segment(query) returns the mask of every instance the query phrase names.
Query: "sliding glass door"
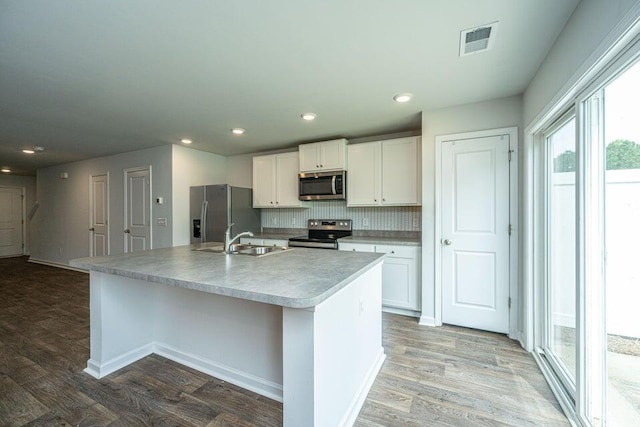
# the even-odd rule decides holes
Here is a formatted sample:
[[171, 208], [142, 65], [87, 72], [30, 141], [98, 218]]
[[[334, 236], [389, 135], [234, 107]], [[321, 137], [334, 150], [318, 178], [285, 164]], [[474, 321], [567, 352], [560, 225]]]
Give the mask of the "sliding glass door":
[[578, 97], [574, 107], [556, 120], [537, 136], [540, 181], [543, 192], [535, 197], [540, 214], [541, 231], [535, 241], [542, 249], [535, 263], [538, 273], [536, 300], [536, 319], [541, 325], [536, 341], [536, 357], [562, 405], [584, 426], [640, 426], [640, 254], [640, 103], [640, 48], [633, 56], [629, 51]]

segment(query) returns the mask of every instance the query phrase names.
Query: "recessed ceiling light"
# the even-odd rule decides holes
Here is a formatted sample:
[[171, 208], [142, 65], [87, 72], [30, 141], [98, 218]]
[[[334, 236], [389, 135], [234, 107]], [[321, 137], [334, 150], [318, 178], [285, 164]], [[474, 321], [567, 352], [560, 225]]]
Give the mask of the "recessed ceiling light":
[[38, 152], [42, 152], [44, 151], [44, 147], [40, 146], [32, 146], [31, 148], [27, 149], [23, 149], [22, 152], [28, 154], [33, 154]]
[[398, 102], [399, 103], [404, 103], [410, 101], [412, 97], [412, 94], [406, 93], [400, 93], [402, 94], [398, 94], [393, 97], [394, 101]]
[[233, 134], [240, 135], [245, 133], [245, 130], [241, 128], [235, 128], [231, 129], [231, 131]]
[[310, 113], [303, 113], [301, 116], [302, 119], [307, 121], [311, 121], [316, 119], [317, 117], [318, 116], [314, 113], [308, 112]]
[[191, 144], [192, 142], [192, 140], [190, 139], [184, 138], [180, 140], [181, 143], [186, 144]]
[[12, 171], [8, 168], [4, 167], [1, 169], [0, 170], [1, 172], [5, 173], [9, 173]]

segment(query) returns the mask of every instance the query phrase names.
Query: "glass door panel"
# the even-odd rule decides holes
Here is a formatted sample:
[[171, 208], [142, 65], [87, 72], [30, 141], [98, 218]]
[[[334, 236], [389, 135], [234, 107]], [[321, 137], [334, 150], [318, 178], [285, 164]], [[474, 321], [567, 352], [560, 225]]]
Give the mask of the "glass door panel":
[[575, 395], [576, 369], [576, 203], [576, 157], [575, 118], [569, 118], [545, 134], [547, 153], [547, 226], [546, 251], [547, 255], [546, 266], [547, 275], [546, 296], [546, 334], [545, 353], [556, 374], [571, 395]]
[[606, 163], [604, 193], [606, 263], [605, 268], [606, 328], [606, 374], [607, 426], [640, 426], [640, 311], [637, 306], [640, 298], [640, 108], [638, 101], [640, 90], [640, 63], [637, 63], [604, 88], [605, 111], [604, 118]]

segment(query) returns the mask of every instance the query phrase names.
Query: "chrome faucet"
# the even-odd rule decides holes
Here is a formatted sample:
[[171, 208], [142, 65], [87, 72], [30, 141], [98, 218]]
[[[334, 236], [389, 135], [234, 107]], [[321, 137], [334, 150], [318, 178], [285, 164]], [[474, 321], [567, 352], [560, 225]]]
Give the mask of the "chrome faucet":
[[255, 235], [250, 231], [241, 232], [232, 239], [230, 237], [230, 232], [233, 225], [236, 225], [232, 222], [228, 227], [225, 232], [224, 251], [227, 254], [231, 253], [230, 252], [230, 246], [237, 240], [241, 237], [246, 236], [252, 237]]

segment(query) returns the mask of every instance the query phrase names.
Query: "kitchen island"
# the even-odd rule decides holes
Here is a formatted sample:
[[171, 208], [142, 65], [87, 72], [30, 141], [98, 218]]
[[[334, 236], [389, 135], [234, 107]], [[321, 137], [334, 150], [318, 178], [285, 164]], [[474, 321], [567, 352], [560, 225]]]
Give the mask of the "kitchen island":
[[385, 357], [381, 342], [381, 270], [383, 255], [371, 253], [349, 253], [327, 250], [296, 248], [285, 252], [259, 257], [193, 251], [194, 247], [184, 246], [119, 255], [72, 260], [71, 266], [90, 270], [90, 357], [85, 371], [98, 379], [152, 353], [157, 354], [283, 403], [284, 426], [335, 426], [352, 425]]

